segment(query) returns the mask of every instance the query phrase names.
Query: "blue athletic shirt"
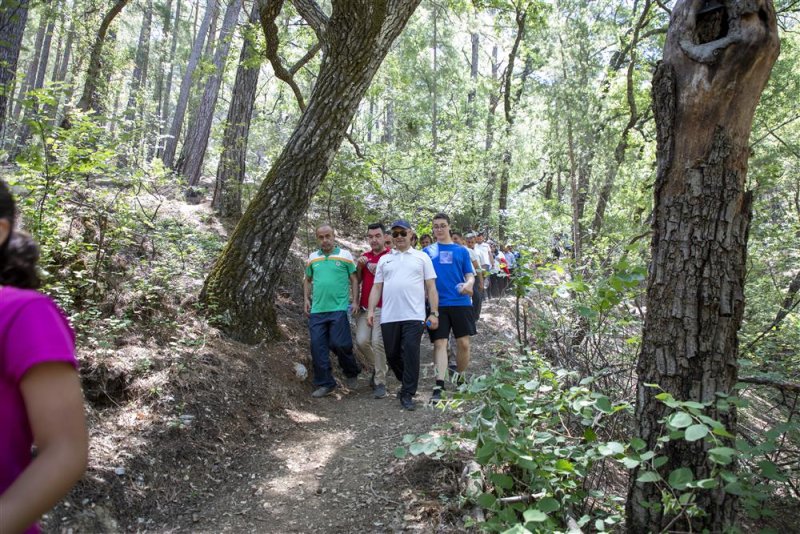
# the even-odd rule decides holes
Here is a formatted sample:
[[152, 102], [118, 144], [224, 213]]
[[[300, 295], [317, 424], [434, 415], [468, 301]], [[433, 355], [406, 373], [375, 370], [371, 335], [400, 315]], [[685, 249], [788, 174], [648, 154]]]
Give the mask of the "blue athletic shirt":
[[474, 272], [468, 250], [464, 247], [455, 243], [449, 244], [434, 243], [423, 250], [430, 256], [437, 276], [436, 284], [439, 300], [439, 306], [472, 306], [470, 295], [459, 294], [456, 285], [466, 282], [466, 274], [474, 274]]

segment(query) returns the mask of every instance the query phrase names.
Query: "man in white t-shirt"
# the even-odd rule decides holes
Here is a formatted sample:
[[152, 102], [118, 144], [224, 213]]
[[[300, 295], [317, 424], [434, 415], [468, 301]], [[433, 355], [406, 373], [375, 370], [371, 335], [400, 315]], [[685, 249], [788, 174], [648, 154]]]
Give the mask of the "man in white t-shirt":
[[374, 325], [375, 308], [382, 297], [381, 328], [388, 366], [402, 383], [399, 396], [402, 407], [407, 410], [415, 410], [413, 398], [417, 391], [420, 365], [420, 343], [425, 322], [425, 296], [427, 291], [431, 312], [427, 319], [430, 328], [438, 329], [438, 295], [435, 283], [436, 275], [429, 255], [411, 248], [412, 227], [406, 220], [399, 220], [392, 223], [391, 232], [395, 248], [388, 254], [381, 257], [377, 266], [374, 283], [370, 292], [367, 321], [370, 326]]
[[490, 245], [484, 241], [484, 232], [480, 232], [475, 235], [475, 244], [474, 249], [479, 255], [481, 267], [486, 271], [491, 270], [494, 266], [494, 259], [491, 253]]

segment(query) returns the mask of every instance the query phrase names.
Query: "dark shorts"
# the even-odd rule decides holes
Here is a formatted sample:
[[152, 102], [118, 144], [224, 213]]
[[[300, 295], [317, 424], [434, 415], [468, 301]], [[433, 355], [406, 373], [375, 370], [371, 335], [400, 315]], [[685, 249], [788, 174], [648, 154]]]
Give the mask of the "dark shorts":
[[436, 330], [429, 330], [429, 336], [432, 342], [438, 339], [448, 339], [451, 329], [456, 339], [466, 336], [476, 335], [475, 324], [473, 310], [472, 306], [449, 306], [439, 308], [439, 324]]

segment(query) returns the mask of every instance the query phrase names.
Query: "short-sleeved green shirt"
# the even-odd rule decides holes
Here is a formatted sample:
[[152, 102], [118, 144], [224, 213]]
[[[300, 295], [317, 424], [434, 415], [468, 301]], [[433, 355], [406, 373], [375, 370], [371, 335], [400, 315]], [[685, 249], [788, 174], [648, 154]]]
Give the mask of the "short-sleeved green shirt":
[[350, 276], [356, 269], [354, 260], [349, 252], [336, 247], [328, 256], [324, 255], [322, 251], [318, 250], [310, 254], [308, 260], [305, 272], [306, 277], [312, 280], [313, 285], [311, 313], [321, 313], [337, 311], [346, 311], [350, 303]]

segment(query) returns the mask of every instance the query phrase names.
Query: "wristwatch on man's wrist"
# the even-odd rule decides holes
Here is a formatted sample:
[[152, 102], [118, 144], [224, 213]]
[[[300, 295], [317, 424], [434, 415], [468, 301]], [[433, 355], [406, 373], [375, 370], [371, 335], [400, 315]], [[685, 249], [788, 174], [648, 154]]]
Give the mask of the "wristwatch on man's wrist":
[[431, 315], [437, 318], [439, 317], [439, 312], [437, 311], [432, 311], [430, 315]]

